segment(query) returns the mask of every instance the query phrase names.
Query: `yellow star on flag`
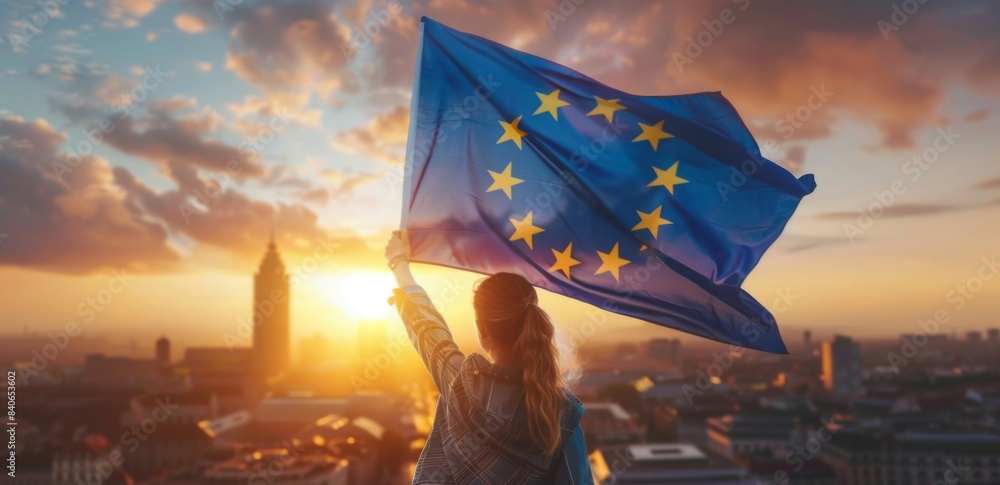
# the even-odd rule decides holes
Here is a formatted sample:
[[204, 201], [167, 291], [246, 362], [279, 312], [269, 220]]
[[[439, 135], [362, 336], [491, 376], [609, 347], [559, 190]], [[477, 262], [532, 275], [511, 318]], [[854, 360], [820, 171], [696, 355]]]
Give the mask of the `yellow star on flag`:
[[659, 140], [667, 138], [671, 138], [674, 136], [662, 130], [664, 121], [662, 120], [654, 125], [649, 125], [639, 122], [638, 124], [642, 130], [642, 133], [633, 140], [633, 142], [645, 141], [649, 141], [655, 152], [658, 148]]
[[597, 103], [596, 107], [586, 114], [588, 116], [595, 116], [602, 115], [606, 118], [608, 122], [612, 122], [614, 112], [618, 110], [628, 109], [619, 103], [620, 99], [604, 99], [595, 95], [594, 98]]
[[652, 167], [656, 174], [656, 178], [646, 186], [648, 187], [663, 186], [673, 195], [674, 193], [674, 187], [681, 184], [688, 183], [688, 180], [678, 177], [677, 172], [680, 161], [676, 161], [672, 166], [665, 170], [660, 169], [654, 166]]
[[560, 89], [557, 89], [548, 94], [544, 94], [539, 92], [535, 93], [541, 102], [540, 106], [532, 115], [536, 115], [547, 112], [552, 116], [554, 120], [558, 120], [558, 108], [568, 106], [569, 103], [560, 99], [559, 98]]
[[572, 243], [571, 241], [562, 252], [552, 249], [551, 250], [556, 259], [555, 263], [553, 265], [548, 271], [552, 272], [558, 270], [563, 272], [567, 279], [571, 279], [571, 268], [582, 263], [571, 256], [572, 249]]
[[493, 178], [493, 182], [486, 192], [501, 190], [512, 200], [512, 187], [525, 181], [512, 176], [512, 162], [510, 162], [503, 171], [499, 173], [489, 170], [488, 171]]
[[640, 218], [640, 222], [633, 227], [631, 231], [636, 231], [646, 229], [650, 231], [654, 239], [658, 237], [658, 228], [662, 225], [672, 224], [672, 222], [661, 217], [662, 206], [660, 206], [648, 214], [640, 211], [636, 211]]
[[527, 133], [519, 129], [518, 125], [522, 117], [519, 116], [511, 122], [499, 121], [504, 130], [504, 133], [497, 142], [497, 145], [505, 141], [513, 141], [520, 150], [522, 147], [522, 137], [527, 136]]
[[533, 249], [533, 236], [544, 231], [544, 229], [533, 225], [533, 212], [529, 211], [523, 220], [518, 220], [514, 218], [508, 218], [516, 230], [514, 232], [510, 238], [511, 243], [518, 240], [525, 240], [530, 249]]
[[606, 272], [611, 272], [617, 282], [619, 279], [619, 269], [624, 266], [630, 263], [630, 261], [619, 257], [619, 245], [617, 242], [609, 253], [597, 252], [602, 261], [601, 265], [595, 273], [596, 276]]

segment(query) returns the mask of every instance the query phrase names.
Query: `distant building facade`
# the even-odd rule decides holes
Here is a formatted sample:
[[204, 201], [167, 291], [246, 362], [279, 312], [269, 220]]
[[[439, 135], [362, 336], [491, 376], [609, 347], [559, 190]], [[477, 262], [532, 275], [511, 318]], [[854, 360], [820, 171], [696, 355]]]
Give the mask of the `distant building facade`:
[[155, 346], [155, 359], [161, 368], [169, 368], [171, 364], [171, 355], [170, 342], [166, 337], [162, 337], [157, 340]]
[[861, 375], [860, 346], [851, 338], [837, 335], [831, 340], [824, 342], [822, 348], [822, 379], [825, 388], [835, 399], [846, 399], [856, 397], [861, 391]]
[[256, 374], [261, 377], [275, 376], [284, 373], [289, 368], [290, 350], [290, 305], [289, 278], [272, 238], [254, 280], [254, 301], [252, 310], [253, 328], [253, 367]]
[[754, 415], [742, 413], [707, 419], [709, 446], [725, 456], [731, 457], [756, 454], [783, 454], [788, 452], [796, 445], [804, 441], [804, 431], [800, 429], [798, 420], [795, 416], [779, 415]]
[[838, 485], [900, 484], [915, 485], [931, 485], [943, 483], [995, 484], [1000, 483], [1000, 435], [980, 433], [901, 433], [893, 435], [852, 431], [837, 434], [829, 443], [824, 444], [819, 457], [836, 471]]
[[680, 340], [675, 338], [671, 339], [667, 338], [658, 338], [649, 340], [648, 351], [648, 356], [651, 360], [663, 362], [676, 366], [680, 364], [681, 359], [680, 348], [681, 344]]
[[620, 443], [631, 443], [643, 441], [645, 436], [645, 429], [636, 419], [617, 403], [607, 402], [584, 402], [585, 413], [581, 425], [587, 435], [588, 444], [595, 446]]
[[731, 460], [709, 450], [687, 443], [657, 443], [653, 444], [633, 444], [614, 447], [602, 448], [590, 454], [595, 483], [599, 485], [628, 485], [649, 484], [666, 485], [677, 484], [730, 485], [755, 484], [760, 483], [750, 473]]

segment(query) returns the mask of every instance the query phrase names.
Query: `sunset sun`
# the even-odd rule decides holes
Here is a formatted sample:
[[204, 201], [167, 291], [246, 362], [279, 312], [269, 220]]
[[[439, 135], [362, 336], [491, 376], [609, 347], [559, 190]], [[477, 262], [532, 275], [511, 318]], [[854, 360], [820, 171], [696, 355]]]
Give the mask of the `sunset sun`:
[[392, 295], [392, 290], [395, 286], [391, 274], [369, 271], [361, 272], [317, 277], [316, 284], [316, 290], [327, 304], [340, 310], [344, 313], [359, 320], [371, 319], [385, 316], [391, 310], [386, 301]]

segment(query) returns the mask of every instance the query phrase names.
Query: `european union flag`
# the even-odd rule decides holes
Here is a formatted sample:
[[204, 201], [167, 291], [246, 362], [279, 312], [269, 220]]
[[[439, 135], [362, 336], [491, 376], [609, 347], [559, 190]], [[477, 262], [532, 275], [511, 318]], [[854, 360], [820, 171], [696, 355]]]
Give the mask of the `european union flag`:
[[816, 187], [811, 174], [798, 178], [765, 158], [733, 107], [719, 92], [671, 96], [635, 96], [604, 85], [564, 66], [453, 30], [424, 17], [412, 101], [402, 224], [411, 234], [412, 260], [488, 274], [503, 271], [519, 273], [537, 286], [608, 310], [718, 341], [776, 353], [787, 353], [771, 313], [740, 287], [745, 278], [781, 232], [801, 199]]

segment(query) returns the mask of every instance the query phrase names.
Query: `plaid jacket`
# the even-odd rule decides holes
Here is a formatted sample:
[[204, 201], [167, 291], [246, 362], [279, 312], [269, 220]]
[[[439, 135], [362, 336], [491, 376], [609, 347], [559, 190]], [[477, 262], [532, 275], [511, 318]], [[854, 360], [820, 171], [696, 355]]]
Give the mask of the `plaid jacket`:
[[440, 392], [433, 428], [418, 461], [412, 484], [472, 484], [479, 485], [508, 484], [540, 484], [593, 485], [593, 480], [580, 423], [584, 409], [579, 400], [568, 391], [565, 409], [561, 416], [562, 436], [561, 450], [547, 460], [534, 450], [527, 426], [523, 402], [524, 392], [519, 369], [492, 364], [479, 353], [467, 357], [458, 349], [446, 324], [422, 288], [417, 285], [395, 290], [394, 301], [410, 337]]

